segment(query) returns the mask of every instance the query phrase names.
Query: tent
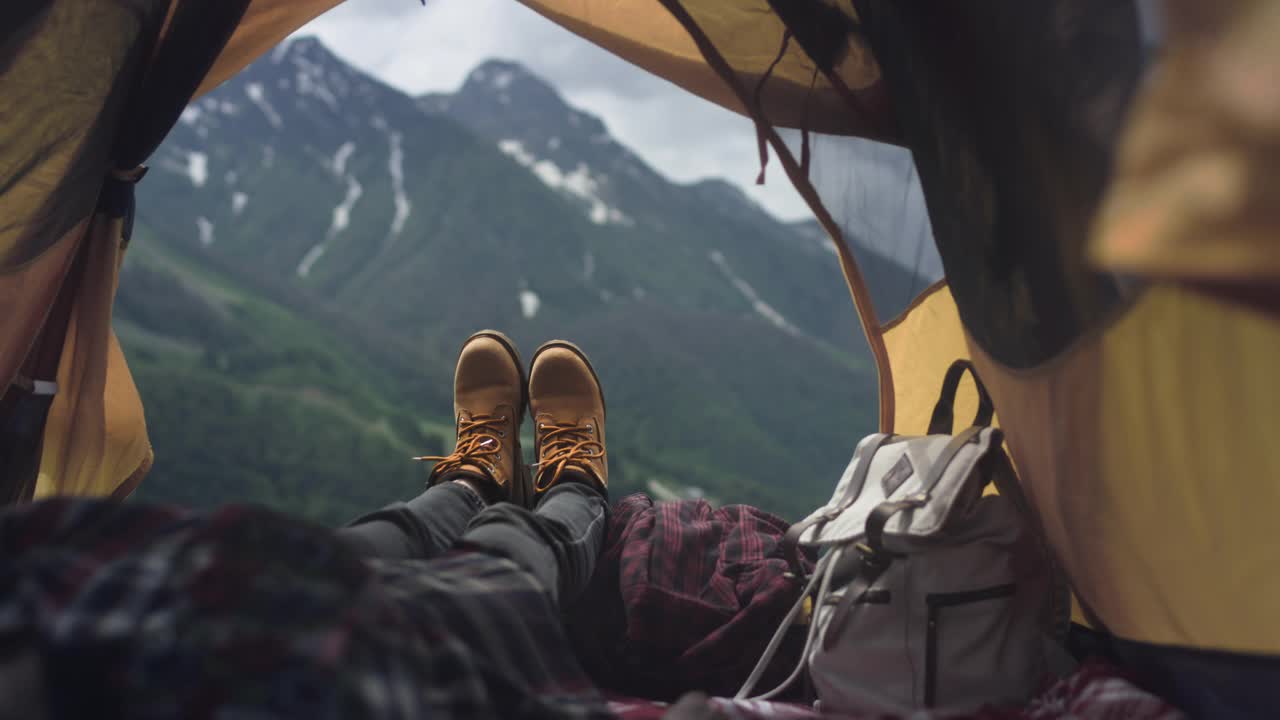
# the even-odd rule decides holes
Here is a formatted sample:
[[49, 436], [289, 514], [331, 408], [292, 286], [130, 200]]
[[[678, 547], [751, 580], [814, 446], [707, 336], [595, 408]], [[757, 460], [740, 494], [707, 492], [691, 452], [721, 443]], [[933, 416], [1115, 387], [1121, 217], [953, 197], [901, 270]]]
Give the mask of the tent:
[[[522, 0], [539, 13], [631, 62], [757, 122], [762, 160], [774, 157], [831, 236], [880, 374], [881, 428], [902, 433], [923, 432], [937, 379], [953, 358], [971, 357], [991, 390], [1020, 478], [1079, 600], [1078, 618], [1105, 632], [1119, 654], [1167, 681], [1164, 690], [1187, 707], [1207, 711], [1277, 696], [1266, 678], [1280, 670], [1280, 575], [1270, 567], [1280, 542], [1269, 521], [1280, 504], [1280, 446], [1270, 437], [1280, 424], [1280, 251], [1280, 208], [1267, 193], [1280, 179], [1279, 4], [1259, 0], [1165, 1], [1164, 49], [1147, 71], [1136, 6], [1122, 0], [994, 0], [982, 3], [930, 3], [913, 0]], [[0, 458], [9, 502], [53, 494], [128, 495], [152, 462], [141, 405], [110, 327], [110, 310], [141, 166], [191, 98], [217, 85], [338, 0], [107, 0], [8, 0], [0, 18], [0, 388]], [[849, 237], [857, 231], [859, 177], [846, 160], [851, 147], [872, 141], [907, 149], [915, 161], [944, 278], [901, 307], [878, 307]]]

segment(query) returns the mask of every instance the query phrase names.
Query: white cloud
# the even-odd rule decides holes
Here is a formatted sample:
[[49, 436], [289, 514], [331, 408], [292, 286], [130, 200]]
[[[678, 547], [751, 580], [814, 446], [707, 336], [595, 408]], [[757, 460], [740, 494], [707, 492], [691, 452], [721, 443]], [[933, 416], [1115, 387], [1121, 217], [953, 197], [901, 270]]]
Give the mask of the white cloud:
[[456, 90], [470, 70], [484, 60], [497, 57], [518, 61], [556, 85], [572, 104], [602, 117], [612, 134], [666, 176], [681, 182], [720, 176], [742, 187], [748, 194], [781, 218], [809, 217], [809, 212], [775, 160], [770, 163], [765, 187], [753, 184], [759, 169], [754, 128], [750, 121], [693, 95], [622, 60], [550, 22], [513, 0], [429, 0], [425, 8], [414, 0], [349, 0], [299, 31], [318, 36], [340, 56], [369, 73], [410, 93]]

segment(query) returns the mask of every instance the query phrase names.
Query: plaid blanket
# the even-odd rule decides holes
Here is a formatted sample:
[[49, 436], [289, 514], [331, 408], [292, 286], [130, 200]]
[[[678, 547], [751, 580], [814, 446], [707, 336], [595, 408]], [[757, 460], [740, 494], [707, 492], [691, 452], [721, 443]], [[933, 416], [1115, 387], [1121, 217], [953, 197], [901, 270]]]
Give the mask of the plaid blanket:
[[[578, 606], [565, 615], [571, 638], [585, 666], [599, 686], [627, 695], [671, 700], [687, 691], [697, 690], [716, 695], [732, 695], [747, 677], [783, 617], [801, 592], [803, 582], [791, 574], [780, 544], [790, 523], [756, 508], [739, 504], [714, 508], [704, 501], [657, 503], [644, 494], [633, 494], [615, 503], [608, 536], [591, 584]], [[759, 687], [769, 688], [781, 681], [799, 661], [805, 628], [797, 628], [775, 658]]]
[[[578, 663], [555, 610], [534, 578], [504, 559], [463, 552], [428, 561], [367, 562], [352, 556], [328, 529], [258, 508], [234, 505], [205, 515], [134, 503], [52, 500], [0, 513], [0, 714], [26, 718], [273, 718], [661, 718], [667, 705], [619, 696], [604, 700]], [[710, 508], [702, 503], [657, 504], [635, 495], [618, 504], [593, 607], [583, 608], [576, 627], [614, 628], [590, 647], [607, 666], [591, 668], [596, 676], [637, 670], [640, 684], [675, 692], [683, 686], [737, 686], [796, 592], [775, 547], [786, 523], [749, 507]], [[1024, 708], [978, 713], [985, 720], [1177, 718], [1181, 715], [1107, 665], [1093, 664], [1055, 684]], [[711, 700], [723, 717], [751, 720], [818, 717], [807, 705]]]
[[233, 505], [205, 515], [134, 503], [51, 500], [3, 512], [0, 522], [0, 671], [39, 668], [39, 675], [23, 687], [4, 686], [6, 709], [25, 708], [16, 716], [62, 718], [281, 717], [314, 718], [611, 718], [611, 713], [574, 658], [554, 608], [534, 578], [506, 560], [475, 553], [456, 554], [429, 561], [365, 562], [349, 553], [328, 529], [259, 508]]

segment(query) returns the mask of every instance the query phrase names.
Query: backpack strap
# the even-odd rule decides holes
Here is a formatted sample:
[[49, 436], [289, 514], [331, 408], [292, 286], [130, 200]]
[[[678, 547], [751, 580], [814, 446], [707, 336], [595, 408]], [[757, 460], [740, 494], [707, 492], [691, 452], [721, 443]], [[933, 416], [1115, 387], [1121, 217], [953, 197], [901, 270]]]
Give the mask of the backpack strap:
[[972, 377], [978, 394], [979, 404], [973, 425], [985, 427], [991, 425], [994, 417], [994, 405], [987, 390], [981, 381], [971, 361], [964, 359], [957, 359], [949, 368], [946, 373], [939, 399], [936, 404], [929, 424], [927, 434], [952, 434], [954, 422], [954, 405], [959, 383], [967, 370]]
[[929, 468], [919, 490], [913, 494], [899, 500], [882, 502], [868, 515], [865, 526], [866, 544], [873, 554], [886, 554], [883, 544], [883, 533], [888, 521], [899, 512], [917, 508], [927, 503], [936, 487], [952, 461], [962, 448], [974, 442], [976, 437], [983, 431], [983, 427], [973, 426], [952, 437]]
[[882, 434], [863, 444], [855, 454], [855, 469], [843, 495], [824, 512], [815, 513], [792, 525], [785, 534], [782, 542], [787, 559], [793, 571], [800, 576], [804, 575], [799, 550], [801, 537], [812, 527], [824, 525], [837, 517], [852, 505], [860, 496], [870, 469], [871, 461], [880, 448], [890, 441], [895, 436]]
[[[819, 560], [814, 572], [796, 601], [771, 639], [761, 657], [745, 682], [735, 695], [734, 699], [766, 700], [780, 693], [792, 684], [801, 674], [807, 665], [809, 652], [816, 632], [816, 612], [819, 604], [829, 591], [833, 570], [844, 550], [836, 548]], [[815, 587], [819, 588], [813, 604], [813, 614], [810, 618], [805, 645], [797, 665], [786, 679], [772, 690], [754, 697], [748, 697], [771, 662], [789, 630], [798, 618]]]
[[[854, 548], [860, 555], [861, 563], [856, 576], [846, 588], [828, 624], [822, 641], [823, 649], [829, 651], [835, 646], [843, 632], [849, 613], [892, 563], [892, 556], [885, 552], [875, 552], [863, 543]], [[907, 503], [883, 503], [876, 511], [889, 504], [902, 505]]]

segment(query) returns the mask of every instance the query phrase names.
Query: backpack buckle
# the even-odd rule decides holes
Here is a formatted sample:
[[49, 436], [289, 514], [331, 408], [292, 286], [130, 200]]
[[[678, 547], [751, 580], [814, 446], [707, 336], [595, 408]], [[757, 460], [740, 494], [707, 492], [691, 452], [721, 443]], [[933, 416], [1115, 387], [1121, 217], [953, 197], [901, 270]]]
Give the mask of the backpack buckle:
[[891, 555], [886, 551], [876, 549], [864, 542], [859, 542], [854, 545], [855, 549], [859, 552], [862, 563], [867, 570], [871, 570], [878, 574], [888, 567], [892, 559]]

